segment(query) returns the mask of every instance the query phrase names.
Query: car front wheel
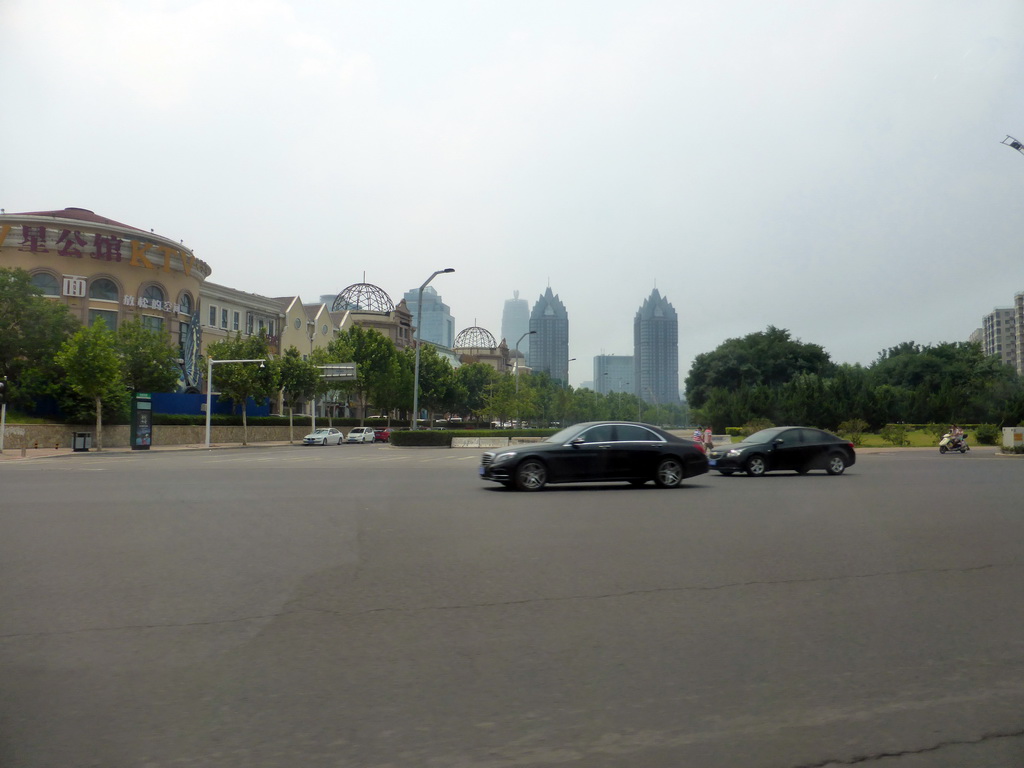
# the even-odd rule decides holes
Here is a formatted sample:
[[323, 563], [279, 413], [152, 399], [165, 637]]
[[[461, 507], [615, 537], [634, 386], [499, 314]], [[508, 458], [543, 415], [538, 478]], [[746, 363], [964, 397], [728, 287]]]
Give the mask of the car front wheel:
[[528, 459], [518, 466], [515, 473], [515, 485], [517, 489], [524, 491], [538, 491], [543, 488], [547, 481], [547, 473], [545, 465], [540, 460]]
[[745, 466], [745, 470], [748, 476], [755, 477], [760, 477], [764, 475], [767, 470], [767, 465], [764, 457], [759, 455], [754, 455], [748, 459]]
[[842, 474], [846, 467], [845, 458], [840, 454], [836, 453], [829, 456], [826, 466], [826, 471], [831, 475], [838, 475]]
[[657, 466], [655, 477], [655, 481], [658, 486], [664, 488], [674, 488], [679, 486], [683, 480], [683, 465], [679, 459], [672, 457], [666, 457], [661, 460]]

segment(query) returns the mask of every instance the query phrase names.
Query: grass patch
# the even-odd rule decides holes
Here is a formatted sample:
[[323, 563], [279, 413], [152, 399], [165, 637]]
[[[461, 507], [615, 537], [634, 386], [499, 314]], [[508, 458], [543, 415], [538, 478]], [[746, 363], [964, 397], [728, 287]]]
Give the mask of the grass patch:
[[[938, 447], [938, 439], [930, 432], [922, 430], [915, 430], [907, 432], [906, 436], [909, 442], [908, 447]], [[877, 433], [863, 433], [860, 447], [867, 448], [873, 447], [878, 448], [892, 448], [897, 447], [886, 441]], [[973, 442], [969, 437], [969, 443]]]

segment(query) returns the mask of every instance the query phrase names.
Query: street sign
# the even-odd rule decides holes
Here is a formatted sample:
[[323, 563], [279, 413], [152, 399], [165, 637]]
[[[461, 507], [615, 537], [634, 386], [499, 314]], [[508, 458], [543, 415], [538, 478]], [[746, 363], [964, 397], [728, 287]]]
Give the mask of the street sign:
[[321, 376], [323, 380], [332, 381], [353, 381], [357, 379], [357, 364], [353, 363], [346, 363], [344, 364], [336, 364], [317, 366], [322, 372]]

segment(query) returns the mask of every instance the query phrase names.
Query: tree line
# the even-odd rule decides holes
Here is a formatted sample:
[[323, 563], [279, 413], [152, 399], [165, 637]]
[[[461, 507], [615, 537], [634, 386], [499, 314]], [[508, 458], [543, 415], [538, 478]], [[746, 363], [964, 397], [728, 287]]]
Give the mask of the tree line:
[[[954, 342], [930, 346], [906, 342], [882, 351], [870, 366], [834, 363], [823, 347], [793, 339], [789, 331], [772, 327], [724, 342], [714, 350], [698, 355], [686, 378], [686, 403], [650, 404], [627, 392], [598, 393], [588, 388], [574, 388], [542, 372], [516, 377], [479, 362], [454, 367], [429, 343], [420, 350], [419, 401], [429, 420], [438, 415], [510, 425], [554, 426], [601, 419], [639, 420], [670, 426], [703, 423], [718, 431], [761, 419], [780, 424], [806, 424], [834, 430], [844, 421], [863, 420], [874, 430], [893, 422], [1019, 424], [1024, 418], [1024, 380], [994, 356], [985, 356], [977, 344]], [[23, 270], [0, 268], [0, 376], [6, 377], [8, 402], [29, 411], [40, 398], [51, 396], [71, 422], [96, 418], [98, 446], [103, 418], [126, 418], [132, 392], [174, 391], [179, 381], [178, 351], [166, 332], [155, 332], [132, 320], [111, 331], [100, 322], [84, 328], [62, 304], [43, 298]], [[354, 325], [305, 359], [294, 346], [272, 358], [266, 335], [228, 338], [208, 345], [207, 354], [215, 360], [264, 359], [264, 365], [222, 363], [213, 368], [213, 389], [239, 409], [247, 399], [280, 398], [289, 413], [312, 398], [332, 409], [345, 404], [360, 415], [391, 415], [400, 423], [411, 423], [415, 350], [398, 350], [387, 336]], [[321, 366], [356, 362], [358, 379], [341, 383], [323, 379]]]
[[770, 326], [764, 331], [726, 341], [714, 350], [697, 356], [686, 379], [686, 391], [693, 418], [718, 430], [764, 419], [776, 424], [803, 424], [834, 430], [844, 421], [863, 420], [873, 432], [891, 423], [988, 423], [1000, 426], [1015, 425], [1024, 420], [1024, 379], [995, 356], [986, 356], [978, 343], [957, 342], [923, 345], [909, 341], [881, 351], [871, 365], [835, 364], [821, 346], [794, 340], [789, 331]]

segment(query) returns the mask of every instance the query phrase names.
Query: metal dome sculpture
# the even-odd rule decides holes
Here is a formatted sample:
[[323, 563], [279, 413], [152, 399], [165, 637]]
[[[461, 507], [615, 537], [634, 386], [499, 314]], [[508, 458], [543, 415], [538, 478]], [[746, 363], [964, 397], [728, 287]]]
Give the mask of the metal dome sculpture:
[[376, 285], [365, 283], [357, 283], [347, 287], [337, 295], [330, 311], [365, 311], [386, 313], [394, 310], [395, 306], [388, 294]]
[[493, 335], [486, 329], [478, 326], [474, 326], [462, 330], [456, 337], [454, 343], [454, 348], [459, 349], [478, 349], [483, 348], [492, 349], [497, 347], [497, 343]]

